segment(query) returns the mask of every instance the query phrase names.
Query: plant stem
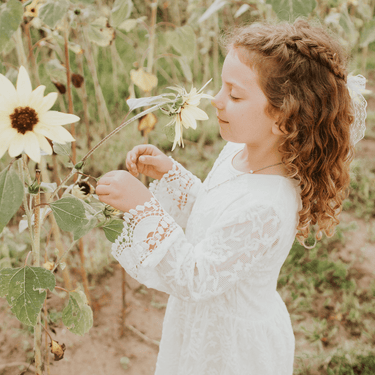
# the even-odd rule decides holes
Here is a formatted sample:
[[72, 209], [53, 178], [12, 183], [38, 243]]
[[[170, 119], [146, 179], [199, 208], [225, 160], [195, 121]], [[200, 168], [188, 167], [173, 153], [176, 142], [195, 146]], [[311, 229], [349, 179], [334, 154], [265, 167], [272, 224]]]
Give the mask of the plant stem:
[[[48, 347], [48, 343], [47, 334], [50, 338], [52, 342], [52, 339], [50, 335], [47, 330], [48, 325], [47, 318], [47, 298], [44, 302], [44, 322], [45, 326], [44, 327], [42, 326], [45, 330], [46, 333], [45, 338], [45, 362], [47, 369], [47, 375], [50, 375], [50, 365]], [[45, 259], [46, 261], [46, 256]]]
[[[73, 114], [74, 112], [72, 96], [71, 87], [71, 73], [70, 68], [69, 51], [68, 44], [69, 30], [70, 30], [67, 17], [66, 15], [64, 20], [65, 26], [64, 37], [65, 57], [65, 61], [67, 80], [67, 85], [68, 107], [68, 113]], [[76, 143], [72, 141], [71, 147], [72, 145], [72, 156], [73, 164], [76, 164]], [[74, 139], [75, 137], [75, 126], [72, 122], [71, 127], [71, 133]]]
[[[50, 221], [56, 248], [57, 248], [60, 256], [64, 253], [64, 247], [62, 242], [60, 229], [57, 224], [54, 215], [49, 215]], [[40, 164], [41, 171], [42, 175], [42, 180], [50, 184], [50, 179], [47, 171], [46, 162], [45, 158], [42, 158]], [[69, 268], [67, 267], [62, 270], [63, 280], [64, 278], [64, 284], [66, 288], [71, 289], [71, 283], [70, 279]], [[51, 193], [45, 193], [46, 199], [47, 201], [51, 201], [50, 200]], [[56, 161], [55, 155], [53, 155], [53, 160]], [[57, 162], [55, 167], [57, 169]]]
[[35, 81], [38, 86], [40, 85], [40, 80], [37, 67], [35, 56], [34, 56], [32, 43], [30, 29], [30, 22], [29, 22], [24, 25], [24, 29], [27, 40], [28, 46], [29, 51], [28, 58], [31, 62], [31, 66]]
[[26, 56], [22, 39], [21, 26], [17, 28], [17, 30], [13, 35], [13, 36], [15, 40], [17, 56], [19, 65], [23, 65], [28, 71], [28, 61], [26, 57]]
[[90, 71], [93, 81], [95, 94], [98, 105], [98, 112], [100, 120], [103, 126], [107, 129], [106, 124], [112, 128], [113, 126], [111, 118], [106, 105], [99, 81], [96, 67], [94, 62], [94, 58], [91, 47], [86, 28], [82, 25], [81, 28], [82, 36], [79, 32], [80, 43], [84, 49], [84, 51], [88, 67]]
[[147, 72], [152, 74], [153, 60], [154, 55], [155, 39], [156, 16], [157, 14], [157, 1], [159, 0], [153, 0], [153, 1], [150, 6], [151, 6], [151, 24], [149, 30], [149, 45], [147, 67]]
[[[88, 149], [91, 149], [91, 142], [89, 124], [90, 119], [88, 101], [88, 97], [86, 87], [86, 80], [84, 76], [83, 58], [83, 54], [82, 53], [78, 53], [77, 55], [76, 53], [76, 61], [79, 74], [83, 77], [83, 81], [80, 90], [76, 90], [81, 92], [81, 97], [84, 114], [84, 120], [86, 132], [87, 144]], [[75, 35], [78, 43], [79, 45], [79, 40], [78, 31]]]
[[124, 268], [122, 267], [121, 266], [122, 274], [122, 313], [121, 330], [120, 337], [123, 337], [125, 332], [125, 329], [124, 329], [126, 325], [125, 321], [126, 317], [126, 273]]
[[[34, 263], [32, 264], [36, 267], [40, 267], [40, 205], [40, 189], [39, 187], [38, 192], [35, 196], [34, 206], [34, 250], [33, 257]], [[37, 324], [34, 328], [34, 347], [35, 359], [36, 375], [42, 375], [42, 367], [41, 344], [42, 339], [40, 326], [41, 326], [40, 312], [37, 318]], [[40, 170], [36, 170], [36, 180], [40, 186]]]
[[64, 291], [69, 294], [70, 293], [67, 289], [57, 286], [55, 286], [55, 289], [59, 289], [63, 291]]
[[88, 302], [89, 306], [91, 304], [91, 300], [90, 296], [89, 285], [86, 271], [84, 265], [85, 265], [85, 261], [84, 248], [83, 238], [80, 238], [78, 244], [80, 258], [81, 264], [81, 275], [84, 289]]
[[163, 105], [165, 104], [161, 103], [154, 106], [138, 114], [130, 119], [126, 121], [125, 121], [121, 124], [104, 138], [87, 153], [81, 160], [83, 163], [89, 157], [90, 157], [93, 152], [114, 135], [118, 133], [120, 130], [128, 125], [132, 122], [141, 117], [156, 110], [162, 106]]
[[58, 192], [63, 186], [77, 171], [74, 167], [70, 172], [64, 179], [60, 184], [55, 190], [52, 194], [51, 198], [50, 198], [51, 200], [56, 196]]
[[[32, 229], [32, 215], [30, 211], [28, 206], [26, 193], [24, 190], [23, 198], [23, 202], [25, 213], [27, 218], [28, 226], [31, 242], [32, 251], [34, 252], [34, 242], [33, 237], [34, 237]], [[24, 170], [23, 166], [24, 160], [23, 158], [20, 158], [18, 162], [19, 172], [21, 178], [23, 189], [25, 189], [25, 181]]]
[[32, 252], [33, 251], [29, 251], [25, 261], [25, 265], [26, 267], [29, 256]]
[[78, 241], [79, 240], [74, 240], [76, 241], [73, 241], [68, 249], [66, 250], [65, 251], [56, 262], [54, 267], [51, 272], [53, 273], [58, 266], [62, 260], [67, 254], [74, 246]]

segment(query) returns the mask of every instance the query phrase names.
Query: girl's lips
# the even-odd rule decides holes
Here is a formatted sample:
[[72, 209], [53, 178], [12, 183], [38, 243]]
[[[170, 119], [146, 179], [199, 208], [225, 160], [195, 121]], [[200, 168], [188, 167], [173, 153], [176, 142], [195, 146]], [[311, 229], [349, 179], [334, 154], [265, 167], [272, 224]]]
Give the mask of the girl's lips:
[[228, 123], [228, 122], [221, 119], [217, 116], [217, 117], [219, 121], [220, 122], [224, 123]]

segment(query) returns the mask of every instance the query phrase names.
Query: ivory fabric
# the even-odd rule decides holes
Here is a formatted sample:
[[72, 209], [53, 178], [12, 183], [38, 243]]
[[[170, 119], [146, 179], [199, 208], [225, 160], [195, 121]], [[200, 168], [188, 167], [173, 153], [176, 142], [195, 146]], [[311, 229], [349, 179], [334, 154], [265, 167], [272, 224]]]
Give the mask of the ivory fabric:
[[299, 189], [293, 180], [278, 175], [248, 174], [230, 178], [242, 174], [232, 166], [232, 158], [245, 145], [228, 142], [224, 147], [204, 183], [172, 158], [174, 167], [159, 180], [152, 181], [149, 188], [153, 195], [150, 201], [124, 214], [124, 230], [112, 247], [112, 254], [132, 277], [147, 286], [169, 294], [156, 368], [155, 375], [293, 375], [295, 341], [289, 313], [276, 289], [279, 272], [294, 242], [301, 204]]

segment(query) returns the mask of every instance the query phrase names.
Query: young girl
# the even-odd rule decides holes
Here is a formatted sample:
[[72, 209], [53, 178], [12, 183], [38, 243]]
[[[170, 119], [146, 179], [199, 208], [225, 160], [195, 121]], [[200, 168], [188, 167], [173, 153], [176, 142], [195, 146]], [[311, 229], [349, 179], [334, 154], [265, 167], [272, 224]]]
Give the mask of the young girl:
[[[111, 171], [101, 178], [96, 190], [100, 200], [124, 211], [125, 228], [113, 246], [113, 255], [131, 276], [147, 286], [169, 294], [155, 375], [292, 375], [295, 341], [289, 314], [276, 288], [280, 270], [296, 237], [303, 243], [313, 225], [317, 228], [316, 240], [333, 233], [349, 183], [349, 165], [353, 157], [354, 144], [363, 134], [362, 129], [355, 130], [354, 110], [348, 88], [345, 56], [338, 43], [319, 27], [313, 27], [303, 20], [297, 20], [293, 25], [282, 23], [275, 25], [255, 24], [235, 30], [226, 40], [228, 52], [222, 71], [222, 88], [211, 103], [216, 107], [221, 136], [228, 141], [203, 183], [176, 161], [151, 145], [138, 145], [127, 154], [126, 165], [129, 171]], [[137, 178], [139, 172], [156, 179], [147, 189]]]

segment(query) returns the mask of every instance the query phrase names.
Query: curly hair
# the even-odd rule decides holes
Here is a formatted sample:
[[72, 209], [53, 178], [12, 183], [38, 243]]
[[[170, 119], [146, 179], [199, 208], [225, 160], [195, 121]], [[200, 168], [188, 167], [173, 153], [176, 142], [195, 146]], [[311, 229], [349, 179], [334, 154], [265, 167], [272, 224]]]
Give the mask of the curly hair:
[[348, 57], [340, 44], [321, 27], [312, 25], [303, 19], [297, 19], [293, 24], [285, 23], [272, 24], [266, 23], [254, 23], [248, 26], [238, 27], [224, 35], [221, 41], [228, 51], [235, 48], [241, 61], [255, 70], [258, 76], [258, 82], [268, 101], [266, 112], [270, 115], [277, 115], [277, 123], [284, 134], [279, 150], [287, 172], [287, 176], [298, 180], [301, 191], [302, 208], [299, 213], [299, 222], [297, 228], [297, 239], [304, 247], [312, 228], [316, 228], [315, 239], [320, 240], [324, 232], [328, 237], [332, 236], [339, 221], [343, 200], [347, 197], [350, 183], [349, 168], [354, 156], [354, 145], [350, 138], [350, 127], [354, 120], [354, 114], [349, 93], [346, 86]]

